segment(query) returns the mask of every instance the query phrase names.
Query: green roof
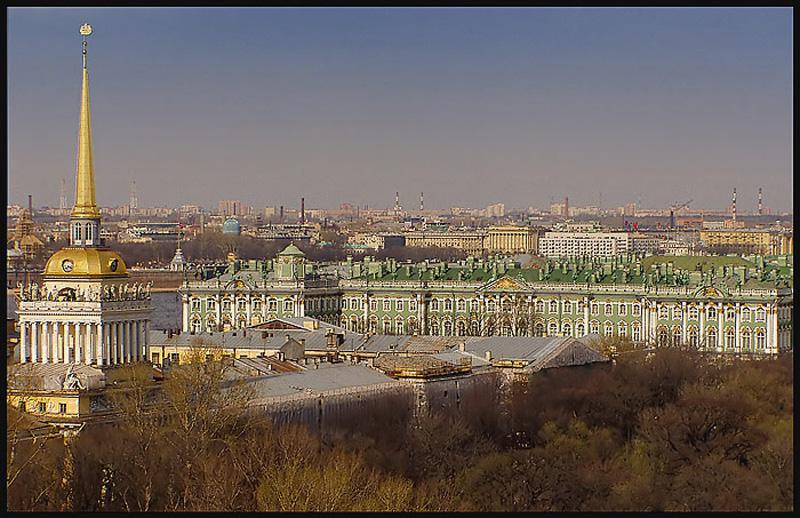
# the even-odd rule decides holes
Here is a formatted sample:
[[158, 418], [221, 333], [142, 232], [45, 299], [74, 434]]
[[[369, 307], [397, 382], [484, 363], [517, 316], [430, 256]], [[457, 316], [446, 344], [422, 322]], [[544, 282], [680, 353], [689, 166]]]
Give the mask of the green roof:
[[717, 268], [724, 266], [743, 266], [752, 268], [757, 265], [740, 257], [736, 256], [652, 256], [642, 259], [642, 265], [645, 270], [649, 269], [655, 264], [667, 263], [672, 262], [676, 270], [696, 271], [700, 266], [704, 272], [710, 270], [712, 267]]
[[292, 243], [283, 250], [277, 255], [281, 256], [306, 256], [303, 252]]

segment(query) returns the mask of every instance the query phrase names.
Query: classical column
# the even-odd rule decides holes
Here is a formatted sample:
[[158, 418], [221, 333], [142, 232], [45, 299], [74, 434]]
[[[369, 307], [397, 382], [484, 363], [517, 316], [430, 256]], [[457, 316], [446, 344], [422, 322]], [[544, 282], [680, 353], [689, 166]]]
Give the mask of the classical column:
[[99, 322], [94, 324], [95, 332], [95, 351], [97, 355], [97, 366], [100, 367], [104, 366], [106, 363], [106, 352], [103, 333], [103, 322]]
[[701, 304], [699, 316], [700, 316], [700, 321], [699, 340], [700, 344], [705, 344], [704, 349], [708, 349], [708, 345], [706, 342], [705, 318], [706, 308], [706, 304]]
[[150, 323], [148, 319], [143, 322], [143, 334], [144, 332], [142, 347], [142, 353], [143, 359], [147, 361], [149, 352], [149, 331]]
[[681, 305], [681, 315], [682, 327], [681, 340], [681, 344], [687, 344], [687, 325], [688, 315], [687, 302], [682, 300]]
[[38, 360], [39, 354], [39, 322], [31, 322], [31, 359], [35, 364]]
[[[182, 324], [182, 332], [189, 332], [189, 301], [188, 296], [184, 294], [182, 297], [182, 317], [183, 315]], [[235, 311], [235, 299], [234, 302], [234, 306], [233, 310]]]
[[252, 321], [252, 297], [248, 296], [246, 310], [247, 326], [248, 324], [249, 326]]
[[114, 323], [115, 353], [115, 364], [120, 364], [124, 362], [123, 356], [122, 323], [118, 321]]
[[85, 353], [85, 347], [82, 343], [82, 325], [79, 321], [74, 323], [75, 338], [74, 353], [75, 353], [74, 362], [77, 363], [83, 363], [83, 356]]
[[71, 358], [69, 349], [71, 333], [70, 334], [71, 328], [70, 330], [71, 325], [68, 321], [63, 324], [64, 333], [63, 331], [63, 353], [62, 362], [66, 364], [67, 363], [71, 363], [72, 358]]
[[19, 363], [26, 363], [27, 361], [26, 346], [27, 348], [27, 334], [26, 330], [28, 323], [23, 321], [20, 324], [20, 337], [18, 347], [19, 345]]
[[133, 345], [134, 349], [133, 354], [134, 361], [138, 362], [141, 361], [141, 333], [140, 322], [141, 321], [137, 320], [132, 321], [133, 331]]
[[716, 346], [718, 351], [722, 349], [724, 329], [723, 330], [724, 324], [723, 320], [724, 314], [722, 302], [719, 302], [717, 307], [718, 315], [718, 325], [717, 342]]
[[590, 330], [590, 326], [589, 322], [590, 318], [590, 304], [589, 297], [585, 296], [583, 300], [584, 302], [584, 334], [589, 334]]
[[41, 323], [41, 332], [42, 354], [42, 362], [47, 364], [50, 360], [49, 341], [48, 335], [49, 331], [49, 322], [45, 321]]
[[735, 339], [734, 350], [738, 353], [741, 349], [741, 338], [740, 334], [741, 314], [741, 302], [736, 302], [735, 307]]
[[120, 353], [120, 357], [121, 363], [127, 363], [129, 358], [129, 339], [127, 325], [127, 321], [119, 321], [120, 345], [121, 350]]

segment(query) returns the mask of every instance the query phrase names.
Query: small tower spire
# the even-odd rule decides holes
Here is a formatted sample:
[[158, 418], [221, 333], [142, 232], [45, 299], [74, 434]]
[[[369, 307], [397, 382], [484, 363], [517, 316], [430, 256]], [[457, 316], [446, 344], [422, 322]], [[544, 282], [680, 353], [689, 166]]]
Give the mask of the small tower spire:
[[92, 139], [90, 119], [89, 92], [87, 60], [87, 38], [92, 32], [92, 28], [88, 23], [81, 26], [80, 33], [83, 37], [82, 62], [82, 85], [80, 119], [78, 157], [75, 204], [72, 213], [72, 217], [83, 218], [99, 218], [100, 214], [95, 202], [95, 186], [93, 174], [92, 145]]
[[100, 211], [96, 204], [92, 154], [92, 139], [90, 119], [87, 59], [87, 37], [93, 32], [90, 24], [83, 24], [79, 30], [83, 38], [82, 85], [78, 152], [77, 165], [75, 203], [72, 209], [70, 227], [70, 240], [71, 246], [103, 246], [100, 237]]

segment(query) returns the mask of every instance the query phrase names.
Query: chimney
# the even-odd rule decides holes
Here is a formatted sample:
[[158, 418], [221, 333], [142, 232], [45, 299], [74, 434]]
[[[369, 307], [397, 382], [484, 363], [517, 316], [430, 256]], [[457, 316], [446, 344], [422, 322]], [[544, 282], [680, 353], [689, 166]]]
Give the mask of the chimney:
[[732, 219], [735, 224], [736, 220], [736, 188], [733, 189], [732, 200]]
[[424, 209], [424, 192], [420, 192], [420, 211], [423, 211]]
[[305, 224], [305, 216], [304, 201], [304, 197], [301, 197], [301, 224]]
[[30, 193], [28, 196], [28, 207], [30, 215], [32, 216], [33, 214], [32, 195]]
[[486, 361], [491, 361], [492, 359], [492, 355], [491, 351], [487, 350], [485, 353], [485, 357]]
[[763, 188], [759, 187], [758, 192], [758, 214], [760, 217], [763, 213], [762, 198], [762, 189]]
[[284, 207], [282, 204], [280, 207], [279, 218], [279, 222], [283, 223], [284, 211]]

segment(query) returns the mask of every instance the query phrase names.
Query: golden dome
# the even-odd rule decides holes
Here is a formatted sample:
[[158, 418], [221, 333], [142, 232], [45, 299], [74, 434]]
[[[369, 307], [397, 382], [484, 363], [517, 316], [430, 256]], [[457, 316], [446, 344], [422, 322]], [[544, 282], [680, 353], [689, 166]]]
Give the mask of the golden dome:
[[48, 261], [44, 270], [44, 277], [122, 277], [127, 276], [127, 268], [121, 256], [116, 252], [108, 248], [66, 247], [53, 254]]

